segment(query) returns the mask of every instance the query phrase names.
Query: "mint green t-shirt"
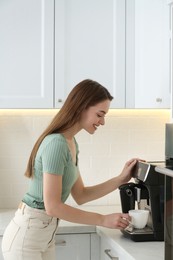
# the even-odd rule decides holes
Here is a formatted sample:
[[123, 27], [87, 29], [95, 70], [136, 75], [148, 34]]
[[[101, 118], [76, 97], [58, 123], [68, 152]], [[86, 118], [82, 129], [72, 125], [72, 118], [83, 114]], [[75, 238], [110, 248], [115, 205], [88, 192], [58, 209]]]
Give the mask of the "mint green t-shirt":
[[78, 162], [78, 153], [79, 153], [77, 141], [75, 140], [77, 155], [76, 162], [76, 166], [72, 159], [71, 154], [67, 144], [66, 140], [62, 134], [51, 134], [46, 136], [40, 145], [36, 155], [34, 166], [34, 176], [29, 182], [29, 188], [22, 201], [26, 203], [29, 206], [34, 208], [45, 209], [44, 205], [43, 196], [43, 174], [46, 173], [54, 174], [58, 175], [62, 175], [62, 193], [61, 198], [62, 202], [65, 202], [69, 195], [71, 191], [72, 186], [76, 181], [79, 175]]

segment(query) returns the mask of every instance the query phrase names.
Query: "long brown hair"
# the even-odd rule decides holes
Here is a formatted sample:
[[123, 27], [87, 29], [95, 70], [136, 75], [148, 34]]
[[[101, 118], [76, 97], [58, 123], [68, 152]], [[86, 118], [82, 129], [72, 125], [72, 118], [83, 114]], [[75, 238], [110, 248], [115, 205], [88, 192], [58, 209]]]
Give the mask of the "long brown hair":
[[89, 79], [86, 79], [77, 84], [72, 90], [69, 94], [67, 98], [59, 112], [55, 116], [52, 121], [36, 142], [33, 148], [28, 162], [27, 167], [25, 174], [28, 178], [33, 177], [33, 167], [36, 154], [39, 147], [43, 139], [48, 135], [54, 133], [61, 133], [65, 131], [74, 126], [76, 122], [80, 119], [81, 113], [86, 109], [97, 104], [98, 103], [108, 99], [110, 102], [113, 98], [107, 89], [97, 82]]

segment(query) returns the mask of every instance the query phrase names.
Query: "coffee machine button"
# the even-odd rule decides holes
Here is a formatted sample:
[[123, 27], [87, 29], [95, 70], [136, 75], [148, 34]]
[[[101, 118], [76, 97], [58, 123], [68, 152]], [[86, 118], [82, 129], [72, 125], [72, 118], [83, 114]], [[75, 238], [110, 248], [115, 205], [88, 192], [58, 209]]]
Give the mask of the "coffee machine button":
[[126, 192], [126, 193], [129, 197], [133, 195], [133, 194], [131, 189], [127, 189]]

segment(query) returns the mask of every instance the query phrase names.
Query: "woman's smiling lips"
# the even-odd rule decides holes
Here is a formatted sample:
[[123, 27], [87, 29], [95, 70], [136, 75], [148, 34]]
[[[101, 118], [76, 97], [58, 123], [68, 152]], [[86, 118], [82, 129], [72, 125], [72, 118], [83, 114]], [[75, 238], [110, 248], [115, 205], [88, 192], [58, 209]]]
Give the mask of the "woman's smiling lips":
[[95, 125], [96, 124], [93, 125], [94, 127], [96, 131], [97, 129], [99, 126], [100, 125]]

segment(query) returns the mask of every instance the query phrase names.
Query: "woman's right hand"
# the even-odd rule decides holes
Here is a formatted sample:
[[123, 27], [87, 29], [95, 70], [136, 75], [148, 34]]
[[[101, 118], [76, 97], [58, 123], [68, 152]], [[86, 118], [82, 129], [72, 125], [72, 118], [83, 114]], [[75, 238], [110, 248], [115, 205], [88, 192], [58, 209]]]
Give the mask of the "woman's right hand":
[[123, 184], [129, 182], [132, 177], [134, 168], [136, 164], [138, 161], [145, 162], [145, 160], [138, 158], [134, 158], [126, 162], [124, 167], [120, 175], [118, 176], [121, 184]]
[[129, 214], [125, 213], [111, 213], [113, 214], [105, 215], [103, 216], [103, 220], [101, 224], [101, 226], [102, 226], [113, 229], [125, 229], [129, 224], [130, 219], [131, 221], [131, 216], [130, 218]]

